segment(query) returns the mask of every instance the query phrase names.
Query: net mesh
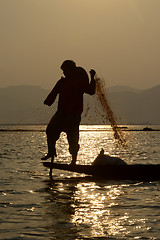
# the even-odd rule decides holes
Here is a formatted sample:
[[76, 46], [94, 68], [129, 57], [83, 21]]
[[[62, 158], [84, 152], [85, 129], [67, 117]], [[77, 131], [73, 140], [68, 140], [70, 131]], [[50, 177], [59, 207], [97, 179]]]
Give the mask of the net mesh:
[[126, 141], [122, 131], [120, 127], [118, 126], [115, 115], [114, 114], [109, 105], [105, 91], [104, 84], [104, 80], [100, 79], [101, 78], [96, 77], [96, 95], [101, 107], [102, 107], [103, 113], [104, 111], [103, 117], [106, 123], [107, 122], [109, 121], [113, 130], [114, 134], [114, 138], [117, 140], [120, 145], [125, 146], [126, 146]]

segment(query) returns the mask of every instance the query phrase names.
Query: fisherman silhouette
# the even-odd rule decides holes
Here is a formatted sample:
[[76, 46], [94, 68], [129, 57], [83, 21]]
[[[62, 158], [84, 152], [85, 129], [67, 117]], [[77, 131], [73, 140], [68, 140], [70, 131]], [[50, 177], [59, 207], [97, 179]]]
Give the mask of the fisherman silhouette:
[[87, 72], [81, 67], [77, 67], [75, 62], [71, 60], [65, 60], [61, 66], [64, 75], [56, 84], [45, 100], [44, 104], [51, 106], [54, 102], [58, 94], [59, 96], [57, 113], [56, 111], [55, 115], [51, 119], [47, 127], [46, 132], [47, 137], [48, 151], [47, 155], [41, 158], [42, 160], [46, 160], [50, 158], [53, 160], [56, 155], [56, 147], [55, 149], [56, 141], [59, 139], [61, 132], [65, 132], [67, 134], [67, 138], [69, 145], [69, 151], [72, 156], [72, 160], [71, 164], [75, 164], [77, 159], [77, 155], [79, 150], [79, 127], [81, 119], [81, 115], [83, 111], [83, 94], [85, 93], [91, 95], [95, 94], [95, 90], [96, 86], [94, 77], [96, 72], [92, 69], [90, 72], [91, 81], [89, 83], [89, 78]]

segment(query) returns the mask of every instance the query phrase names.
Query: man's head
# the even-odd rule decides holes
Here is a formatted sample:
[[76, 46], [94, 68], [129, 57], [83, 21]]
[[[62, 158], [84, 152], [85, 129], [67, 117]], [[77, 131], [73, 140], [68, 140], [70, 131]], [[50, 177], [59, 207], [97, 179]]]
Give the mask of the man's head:
[[62, 63], [61, 68], [65, 76], [68, 77], [73, 76], [71, 75], [75, 72], [76, 68], [76, 65], [74, 61], [70, 60], [66, 60]]

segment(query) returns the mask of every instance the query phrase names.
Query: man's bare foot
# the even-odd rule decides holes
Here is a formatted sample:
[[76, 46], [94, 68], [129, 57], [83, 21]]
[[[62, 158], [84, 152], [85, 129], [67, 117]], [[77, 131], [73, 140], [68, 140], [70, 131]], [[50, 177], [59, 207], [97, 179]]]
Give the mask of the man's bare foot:
[[41, 158], [41, 160], [46, 160], [52, 157], [50, 154], [47, 154], [47, 155]]
[[76, 161], [71, 160], [73, 161], [69, 164], [73, 166], [76, 165]]

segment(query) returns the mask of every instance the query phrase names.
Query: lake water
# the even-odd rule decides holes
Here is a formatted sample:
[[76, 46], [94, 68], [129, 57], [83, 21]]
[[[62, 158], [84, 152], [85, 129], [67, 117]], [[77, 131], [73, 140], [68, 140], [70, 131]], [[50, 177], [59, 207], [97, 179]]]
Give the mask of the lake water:
[[[94, 180], [82, 174], [78, 174], [57, 170], [53, 170], [53, 180], [50, 180], [48, 175], [49, 170], [44, 168], [40, 159], [47, 151], [45, 130], [45, 126], [0, 126], [0, 180], [0, 239], [6, 240], [13, 239], [39, 240], [44, 239], [49, 239], [53, 240], [62, 239], [68, 240], [77, 239], [140, 239], [160, 239], [160, 182], [144, 182]], [[134, 163], [147, 163], [160, 164], [160, 131], [140, 131], [145, 126], [127, 126], [124, 132], [128, 141], [128, 147], [124, 149], [118, 146], [113, 138], [113, 134], [109, 126], [81, 126], [80, 137], [80, 149], [77, 163], [86, 164], [91, 164], [102, 148], [104, 149], [106, 154], [119, 156], [129, 164]], [[71, 158], [69, 152], [65, 134], [62, 134], [57, 144], [57, 150], [58, 156], [55, 161], [62, 163], [71, 163]], [[153, 128], [160, 130], [160, 126], [149, 126]]]

